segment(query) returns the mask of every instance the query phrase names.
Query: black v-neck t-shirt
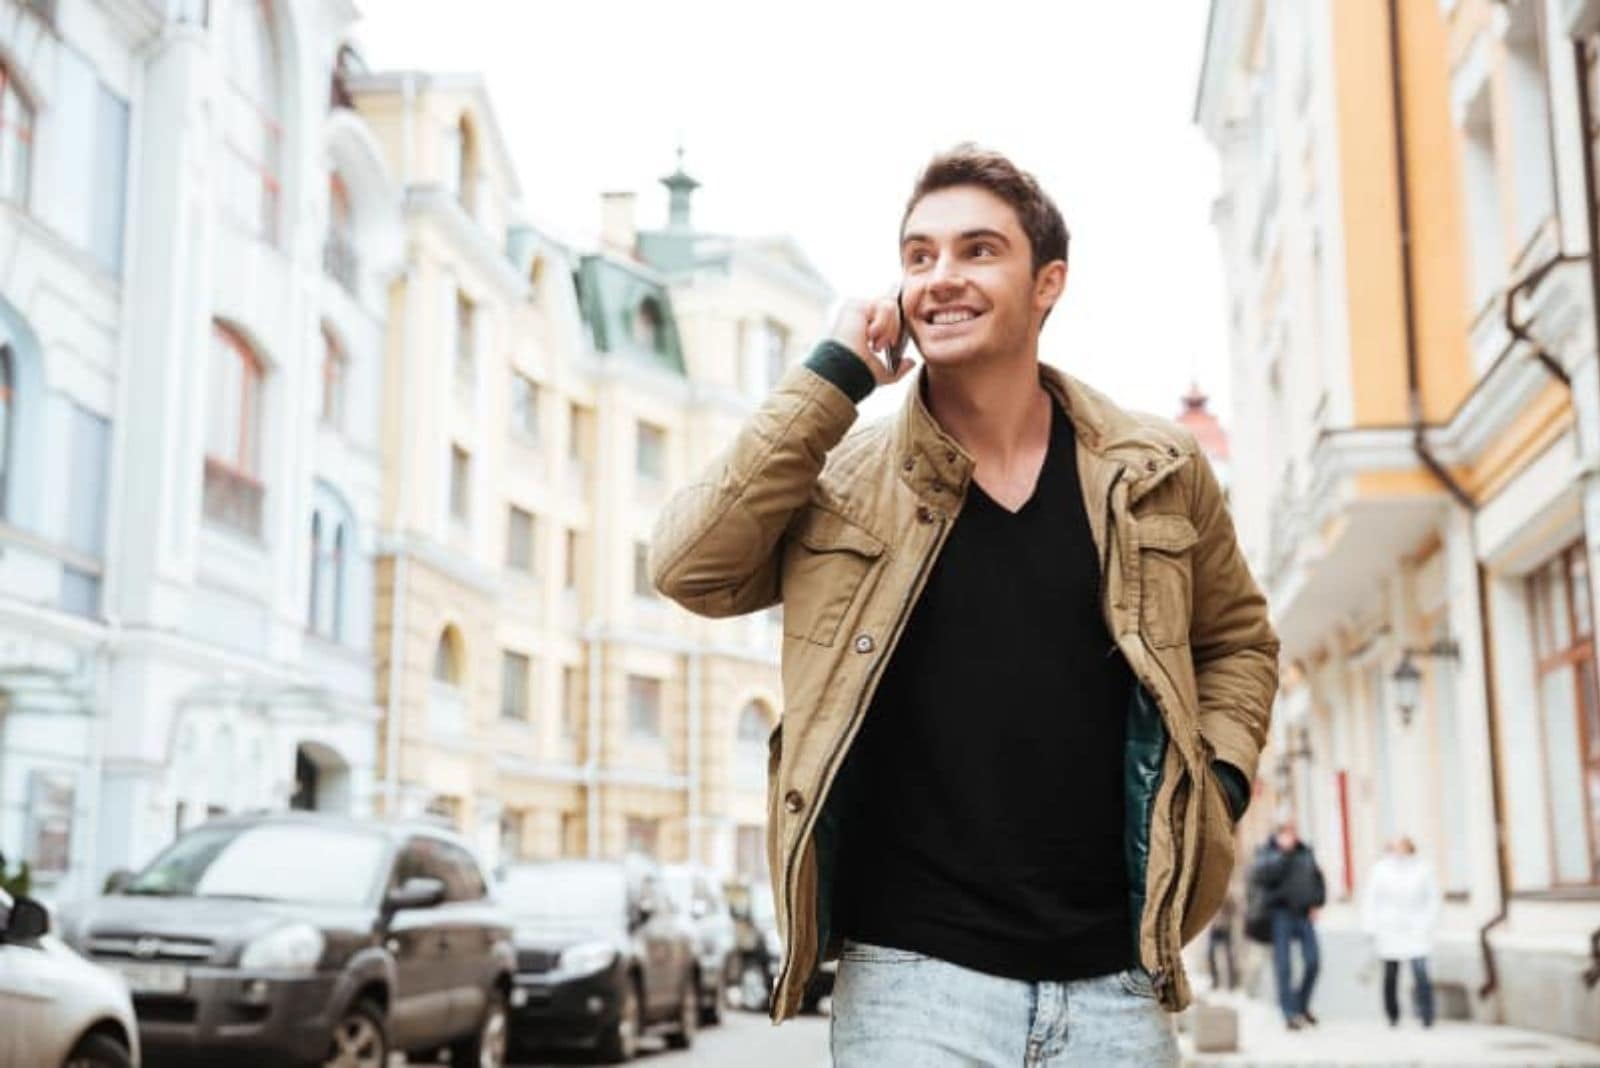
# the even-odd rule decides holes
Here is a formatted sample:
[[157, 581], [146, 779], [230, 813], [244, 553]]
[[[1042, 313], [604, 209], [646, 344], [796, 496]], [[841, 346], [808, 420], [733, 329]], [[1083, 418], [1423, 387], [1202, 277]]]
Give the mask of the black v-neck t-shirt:
[[1054, 401], [1049, 445], [1034, 494], [1013, 514], [973, 483], [869, 708], [847, 766], [851, 810], [842, 823], [837, 927], [852, 939], [919, 952], [978, 971], [1028, 981], [1080, 979], [1120, 971], [1135, 962], [1124, 848], [1123, 746], [1132, 674], [1108, 634], [1099, 605], [1100, 573], [1081, 489], [1071, 422]]

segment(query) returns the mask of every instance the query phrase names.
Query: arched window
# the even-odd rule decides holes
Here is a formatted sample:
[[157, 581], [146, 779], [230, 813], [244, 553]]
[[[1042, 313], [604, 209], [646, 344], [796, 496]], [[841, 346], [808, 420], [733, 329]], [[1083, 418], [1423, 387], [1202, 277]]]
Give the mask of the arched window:
[[260, 534], [263, 488], [259, 477], [263, 366], [248, 343], [233, 329], [221, 323], [214, 323], [208, 387], [209, 414], [205, 464], [204, 503], [207, 518], [252, 535]]
[[355, 296], [359, 275], [359, 267], [353, 210], [349, 189], [337, 171], [331, 171], [329, 183], [329, 223], [324, 248], [324, 267], [327, 274], [341, 285], [349, 293]]
[[16, 403], [14, 357], [9, 346], [0, 345], [0, 518], [7, 518], [6, 504], [13, 461], [12, 449], [13, 437], [12, 430], [15, 420], [15, 409]]
[[348, 358], [336, 335], [328, 325], [324, 324], [322, 328], [323, 348], [321, 415], [322, 423], [336, 430], [344, 429]]
[[313, 633], [338, 642], [348, 641], [350, 637], [346, 632], [346, 598], [350, 580], [349, 570], [354, 563], [349, 550], [353, 543], [353, 518], [343, 498], [328, 485], [320, 482], [314, 487], [310, 537], [310, 597], [308, 606], [307, 627]]
[[433, 669], [434, 681], [453, 686], [459, 686], [461, 682], [461, 654], [459, 633], [452, 625], [442, 631], [436, 648]]
[[279, 238], [282, 133], [277, 50], [271, 22], [270, 0], [234, 0], [227, 18], [227, 31], [225, 76], [228, 82], [225, 134], [227, 150], [223, 169], [223, 199], [238, 221], [263, 240], [275, 244]]
[[753, 699], [742, 708], [737, 723], [735, 762], [735, 784], [747, 790], [765, 785], [767, 762], [767, 741], [773, 725], [773, 717], [765, 703]]
[[8, 67], [0, 61], [0, 200], [11, 200], [26, 204], [28, 200], [35, 111], [32, 104], [22, 91]]

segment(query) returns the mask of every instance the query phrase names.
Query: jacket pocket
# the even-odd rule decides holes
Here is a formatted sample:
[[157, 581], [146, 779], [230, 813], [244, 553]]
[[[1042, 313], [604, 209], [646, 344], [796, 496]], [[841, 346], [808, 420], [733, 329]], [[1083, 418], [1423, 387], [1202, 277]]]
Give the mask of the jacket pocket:
[[814, 508], [808, 511], [792, 534], [786, 551], [782, 582], [784, 635], [824, 646], [833, 645], [872, 568], [883, 554], [885, 543], [860, 526], [831, 511]]
[[1151, 645], [1159, 648], [1187, 644], [1192, 610], [1192, 551], [1198, 540], [1197, 530], [1186, 516], [1175, 514], [1159, 514], [1137, 518], [1136, 535], [1140, 548], [1141, 630]]
[[1227, 893], [1235, 860], [1234, 828], [1224, 792], [1214, 770], [1208, 769], [1201, 778], [1199, 819], [1194, 872], [1180, 926], [1181, 940], [1186, 943], [1205, 929], [1220, 907]]

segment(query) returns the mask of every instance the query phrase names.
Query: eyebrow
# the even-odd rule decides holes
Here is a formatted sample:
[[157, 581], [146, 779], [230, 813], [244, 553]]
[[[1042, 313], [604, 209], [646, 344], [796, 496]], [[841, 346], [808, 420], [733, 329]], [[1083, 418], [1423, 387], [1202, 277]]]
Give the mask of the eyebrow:
[[[1010, 245], [1009, 239], [1002, 233], [992, 229], [980, 228], [962, 232], [959, 236], [958, 240], [970, 240], [980, 238], [986, 238], [996, 240], [1005, 245]], [[933, 238], [929, 235], [918, 233], [906, 234], [902, 241], [902, 249], [915, 242], [932, 242]]]

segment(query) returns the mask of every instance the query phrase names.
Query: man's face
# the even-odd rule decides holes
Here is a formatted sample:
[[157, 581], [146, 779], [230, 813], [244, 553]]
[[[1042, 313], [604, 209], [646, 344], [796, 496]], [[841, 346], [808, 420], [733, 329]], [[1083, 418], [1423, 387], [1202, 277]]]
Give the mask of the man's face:
[[930, 365], [954, 365], [993, 355], [1005, 356], [1032, 348], [1042, 314], [1061, 293], [1066, 265], [1060, 261], [1033, 272], [1031, 246], [1011, 205], [979, 186], [956, 186], [930, 193], [917, 202], [905, 222], [901, 247], [902, 305], [918, 348]]
[[1277, 836], [1277, 841], [1280, 849], [1287, 850], [1293, 849], [1298, 841], [1297, 828], [1292, 824], [1285, 824], [1278, 829]]

